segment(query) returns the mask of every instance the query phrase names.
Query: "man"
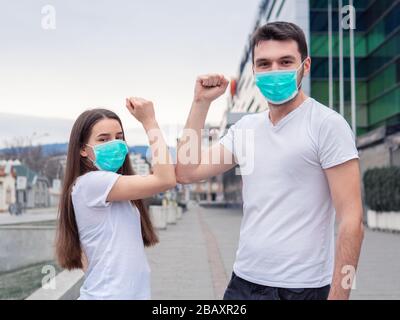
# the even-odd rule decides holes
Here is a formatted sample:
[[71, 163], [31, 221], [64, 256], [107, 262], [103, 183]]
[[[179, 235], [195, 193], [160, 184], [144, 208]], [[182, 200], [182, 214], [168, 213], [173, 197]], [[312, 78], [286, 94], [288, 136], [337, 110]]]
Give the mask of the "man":
[[[224, 172], [239, 164], [242, 170], [246, 165], [246, 174], [242, 172], [243, 186], [243, 217], [240, 233], [240, 239], [231, 279], [223, 299], [348, 299], [359, 257], [363, 237], [362, 206], [360, 186], [359, 159], [352, 131], [343, 117], [306, 95], [301, 88], [302, 79], [310, 73], [311, 61], [303, 31], [295, 24], [275, 21], [257, 29], [252, 39], [253, 67], [256, 85], [269, 103], [269, 111], [246, 116], [237, 122], [218, 143], [202, 151], [200, 145], [201, 133], [211, 102], [223, 94], [229, 83], [222, 75], [208, 75], [197, 78], [194, 100], [186, 126], [185, 134], [178, 146], [177, 180], [181, 183], [193, 183]], [[334, 243], [334, 228], [335, 214], [338, 225], [336, 249]], [[187, 161], [183, 157], [188, 154], [194, 154], [197, 161]], [[253, 144], [252, 152], [242, 152]], [[212, 161], [216, 154], [220, 162]], [[242, 139], [245, 132], [253, 133]]]

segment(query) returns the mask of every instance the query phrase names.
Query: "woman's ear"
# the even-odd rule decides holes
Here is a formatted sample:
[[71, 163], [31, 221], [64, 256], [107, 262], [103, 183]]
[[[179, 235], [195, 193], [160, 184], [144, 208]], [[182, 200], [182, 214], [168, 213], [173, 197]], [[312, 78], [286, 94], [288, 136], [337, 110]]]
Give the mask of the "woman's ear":
[[83, 157], [88, 157], [88, 154], [86, 150], [87, 147], [85, 146], [83, 146], [80, 151], [80, 155]]

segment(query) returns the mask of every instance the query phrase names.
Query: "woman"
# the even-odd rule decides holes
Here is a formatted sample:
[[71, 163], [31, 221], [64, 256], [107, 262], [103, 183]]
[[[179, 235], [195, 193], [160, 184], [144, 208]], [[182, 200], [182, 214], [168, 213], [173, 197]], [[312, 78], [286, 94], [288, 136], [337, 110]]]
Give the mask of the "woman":
[[66, 171], [59, 211], [59, 221], [57, 231], [56, 252], [60, 266], [69, 270], [84, 267], [82, 260], [88, 260], [84, 283], [81, 289], [80, 299], [150, 299], [150, 270], [143, 247], [155, 245], [158, 239], [142, 200], [146, 198], [174, 187], [176, 183], [173, 163], [166, 144], [156, 120], [152, 103], [140, 98], [126, 99], [126, 105], [131, 114], [142, 124], [149, 138], [152, 154], [153, 174], [146, 176], [135, 175], [131, 166], [124, 132], [121, 121], [114, 112], [103, 109], [88, 110], [80, 115], [73, 126], [69, 143]]

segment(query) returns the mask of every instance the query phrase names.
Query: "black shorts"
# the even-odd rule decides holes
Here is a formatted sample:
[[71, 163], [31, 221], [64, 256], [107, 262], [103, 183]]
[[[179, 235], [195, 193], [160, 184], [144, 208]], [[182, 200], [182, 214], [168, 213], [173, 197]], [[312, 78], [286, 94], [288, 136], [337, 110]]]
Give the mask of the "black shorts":
[[293, 289], [264, 286], [247, 281], [239, 277], [233, 272], [232, 276], [224, 295], [223, 299], [226, 300], [326, 300], [329, 294], [330, 289], [330, 285], [319, 288], [307, 288]]

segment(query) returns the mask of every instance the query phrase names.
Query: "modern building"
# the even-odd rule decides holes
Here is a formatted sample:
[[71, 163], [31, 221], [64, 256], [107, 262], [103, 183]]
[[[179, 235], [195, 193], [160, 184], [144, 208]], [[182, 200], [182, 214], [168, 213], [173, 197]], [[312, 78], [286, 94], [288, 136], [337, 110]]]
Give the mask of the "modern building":
[[[263, 0], [260, 4], [259, 12], [254, 27], [250, 32], [239, 67], [238, 77], [231, 83], [231, 93], [226, 114], [221, 123], [221, 133], [225, 132], [229, 126], [227, 119], [231, 113], [251, 113], [264, 111], [269, 107], [259, 92], [254, 83], [250, 42], [251, 34], [260, 26], [268, 22], [285, 21], [296, 23], [304, 30], [309, 46], [312, 63], [311, 75], [303, 80], [303, 90], [320, 102], [342, 114], [353, 128], [356, 134], [363, 172], [371, 167], [400, 165], [400, 0]], [[240, 188], [240, 179], [236, 177], [236, 186]], [[229, 187], [233, 189], [231, 180]]]
[[[354, 34], [354, 47], [351, 51], [350, 31], [343, 28], [342, 55], [341, 51], [339, 25], [340, 20], [339, 9], [339, 0], [310, 0], [310, 52], [313, 63], [311, 75], [311, 95], [316, 99], [342, 113], [348, 121], [352, 123], [351, 98], [351, 64], [352, 50], [354, 54], [354, 101], [356, 113], [354, 121], [357, 129], [357, 143], [360, 153], [362, 172], [365, 172], [368, 168], [395, 165], [400, 167], [400, 21], [400, 0], [352, 0], [356, 15]], [[340, 94], [341, 78], [343, 85], [343, 99]], [[341, 77], [341, 58], [343, 56], [343, 72]], [[349, 1], [342, 1], [343, 6], [349, 5]], [[330, 15], [332, 23], [330, 28], [329, 19]], [[343, 107], [341, 111], [341, 99], [343, 103]], [[329, 45], [331, 39], [331, 51]]]

